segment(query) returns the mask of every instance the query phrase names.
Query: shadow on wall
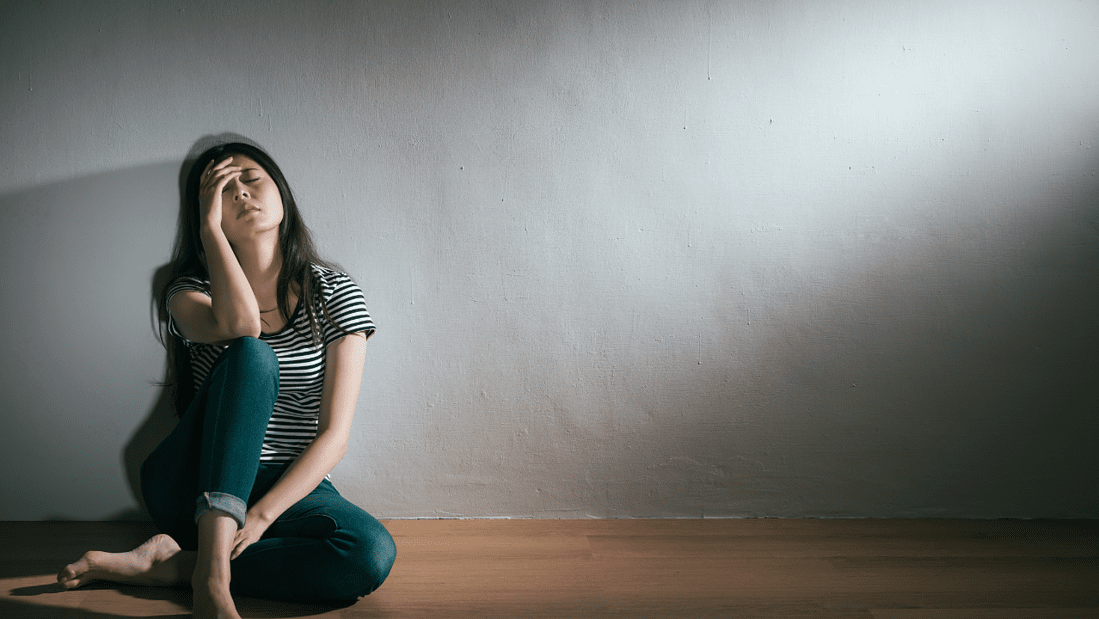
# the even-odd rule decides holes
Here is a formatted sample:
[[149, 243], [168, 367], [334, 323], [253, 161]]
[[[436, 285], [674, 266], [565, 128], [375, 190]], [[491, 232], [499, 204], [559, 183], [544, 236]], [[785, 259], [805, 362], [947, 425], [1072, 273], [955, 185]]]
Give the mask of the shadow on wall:
[[[0, 448], [12, 457], [2, 483], [4, 497], [20, 497], [18, 503], [0, 503], [3, 519], [38, 519], [43, 514], [57, 514], [63, 520], [78, 511], [77, 519], [145, 519], [142, 509], [116, 513], [118, 505], [132, 504], [136, 493], [137, 465], [173, 424], [166, 395], [156, 384], [164, 380], [165, 353], [155, 336], [155, 314], [150, 302], [150, 286], [156, 265], [164, 263], [170, 251], [178, 208], [178, 160], [90, 176], [0, 196], [0, 277], [9, 284], [9, 292], [0, 302], [0, 316], [8, 326], [0, 385], [5, 395], [5, 418], [20, 430], [0, 437]], [[130, 484], [124, 484], [115, 467], [121, 452]], [[133, 435], [137, 415], [146, 417]]]
[[[1054, 181], [1033, 187], [996, 169], [983, 178], [944, 182], [888, 204], [851, 209], [846, 221], [749, 232], [728, 239], [739, 259], [765, 266], [743, 280], [744, 269], [731, 269], [720, 294], [710, 301], [713, 319], [698, 330], [676, 329], [652, 347], [653, 367], [691, 379], [666, 380], [654, 375], [651, 388], [634, 391], [626, 407], [653, 421], [601, 449], [592, 470], [638, 514], [663, 504], [679, 504], [684, 516], [961, 517], [1092, 517], [1099, 512], [1096, 445], [1099, 435], [1099, 195], [1093, 157], [1058, 171]], [[672, 419], [661, 411], [686, 409], [690, 412]], [[820, 212], [842, 211], [823, 204]]]
[[[160, 327], [153, 297], [170, 275], [166, 264], [176, 232], [183, 178], [196, 155], [215, 143], [248, 139], [229, 133], [205, 136], [196, 141], [183, 163], [168, 162], [84, 177], [0, 196], [0, 274], [13, 290], [0, 303], [0, 318], [15, 327], [7, 339], [0, 386], [6, 394], [9, 420], [21, 431], [0, 437], [0, 448], [14, 457], [2, 487], [5, 497], [21, 497], [20, 504], [0, 504], [3, 519], [38, 519], [44, 512], [59, 520], [71, 519], [74, 505], [81, 506], [79, 519], [146, 520], [140, 493], [139, 470], [142, 462], [175, 425], [172, 390], [161, 386], [166, 378], [166, 354], [156, 336]], [[125, 487], [108, 463], [116, 462], [121, 451], [125, 474]], [[118, 512], [115, 506], [135, 501], [139, 507]], [[138, 412], [146, 412], [143, 421], [133, 429]]]

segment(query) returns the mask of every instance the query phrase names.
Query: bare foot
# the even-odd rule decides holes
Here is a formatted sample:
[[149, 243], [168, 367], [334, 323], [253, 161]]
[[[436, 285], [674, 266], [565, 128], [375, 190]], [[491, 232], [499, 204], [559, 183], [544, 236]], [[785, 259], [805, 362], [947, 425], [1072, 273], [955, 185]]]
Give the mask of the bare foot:
[[211, 577], [201, 577], [197, 574], [192, 578], [193, 595], [193, 619], [241, 619], [237, 612], [229, 590], [228, 579]]
[[158, 534], [131, 551], [122, 553], [109, 553], [97, 551], [86, 552], [79, 560], [65, 567], [57, 576], [58, 581], [65, 589], [74, 589], [95, 580], [105, 580], [122, 583], [152, 586], [163, 586], [185, 583], [194, 565], [192, 556], [189, 568], [186, 564], [189, 553], [182, 552], [177, 543], [168, 535]]

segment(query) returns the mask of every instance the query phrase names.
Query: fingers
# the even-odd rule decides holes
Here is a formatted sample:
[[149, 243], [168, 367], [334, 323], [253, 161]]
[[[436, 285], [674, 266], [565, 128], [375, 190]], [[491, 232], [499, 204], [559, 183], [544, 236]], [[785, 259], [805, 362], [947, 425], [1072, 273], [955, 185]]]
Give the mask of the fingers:
[[230, 179], [241, 175], [241, 168], [234, 166], [213, 168], [209, 174], [203, 180], [202, 186], [207, 188], [212, 187], [224, 186]]
[[201, 188], [206, 189], [223, 186], [232, 178], [241, 174], [242, 170], [241, 166], [233, 166], [228, 163], [233, 159], [229, 157], [215, 164], [213, 160], [207, 164], [201, 177]]
[[199, 197], [200, 207], [202, 215], [216, 222], [216, 226], [220, 226], [222, 204], [221, 203], [221, 195], [227, 185], [232, 179], [240, 176], [242, 172], [242, 167], [230, 165], [233, 157], [228, 157], [219, 161], [211, 160], [206, 166], [200, 178]]
[[204, 169], [204, 174], [210, 174], [212, 169], [222, 168], [226, 167], [231, 162], [233, 158], [232, 156], [229, 156], [219, 161], [215, 159], [210, 160]]
[[235, 546], [230, 555], [230, 560], [236, 559], [249, 545], [250, 547], [250, 541], [246, 540], [240, 540]]
[[237, 558], [252, 542], [251, 537], [246, 531], [246, 529], [240, 529], [237, 534], [234, 540], [234, 546], [231, 552], [230, 557], [231, 560]]

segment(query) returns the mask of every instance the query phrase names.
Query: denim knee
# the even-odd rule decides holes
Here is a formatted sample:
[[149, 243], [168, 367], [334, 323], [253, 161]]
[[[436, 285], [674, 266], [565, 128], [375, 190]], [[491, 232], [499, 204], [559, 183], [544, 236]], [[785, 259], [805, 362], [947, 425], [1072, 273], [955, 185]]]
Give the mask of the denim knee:
[[247, 365], [256, 372], [271, 374], [277, 379], [279, 372], [279, 364], [278, 359], [270, 345], [254, 337], [244, 336], [234, 341], [226, 350], [224, 354], [231, 358]]
[[277, 397], [280, 378], [278, 357], [270, 345], [256, 338], [246, 336], [237, 339], [224, 350], [211, 372], [211, 378], [234, 376], [234, 380], [245, 380], [251, 385], [258, 387], [265, 384], [271, 389], [267, 392], [273, 399]]
[[357, 531], [351, 547], [344, 550], [347, 563], [346, 569], [354, 576], [349, 581], [354, 583], [352, 590], [347, 592], [347, 599], [352, 600], [368, 595], [381, 586], [388, 576], [396, 560], [396, 546], [391, 535], [381, 524], [377, 524], [365, 530]]

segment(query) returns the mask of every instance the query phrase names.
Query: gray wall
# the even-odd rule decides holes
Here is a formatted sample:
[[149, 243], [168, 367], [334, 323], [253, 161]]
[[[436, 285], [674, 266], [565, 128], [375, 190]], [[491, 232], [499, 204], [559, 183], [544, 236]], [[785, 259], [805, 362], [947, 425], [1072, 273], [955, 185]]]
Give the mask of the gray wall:
[[180, 164], [197, 141], [226, 133], [243, 134], [267, 147], [287, 173], [323, 251], [360, 281], [380, 329], [371, 343], [349, 454], [332, 475], [345, 494], [380, 517], [935, 517], [1081, 517], [1098, 515], [1099, 305], [1099, 5], [1093, 2], [608, 2], [384, 3], [211, 2], [3, 3], [0, 18], [0, 271], [4, 285], [0, 519], [143, 517], [134, 489], [135, 468], [172, 423], [162, 390], [165, 356], [155, 336], [149, 296], [155, 271], [167, 261], [176, 218]]

